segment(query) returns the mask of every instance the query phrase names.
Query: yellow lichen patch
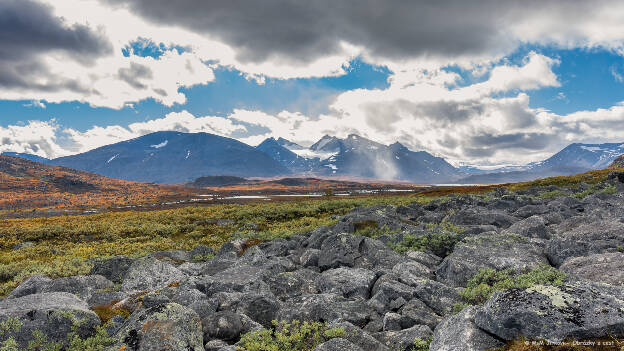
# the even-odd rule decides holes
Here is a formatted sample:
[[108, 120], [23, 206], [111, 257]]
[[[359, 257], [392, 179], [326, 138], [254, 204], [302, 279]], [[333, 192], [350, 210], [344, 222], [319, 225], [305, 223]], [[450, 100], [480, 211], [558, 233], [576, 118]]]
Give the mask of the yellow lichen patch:
[[537, 286], [530, 287], [525, 290], [529, 293], [534, 292], [539, 293], [550, 298], [552, 305], [560, 309], [564, 309], [570, 306], [570, 304], [575, 300], [572, 296], [562, 291], [556, 286], [536, 285]]
[[97, 306], [90, 309], [96, 313], [102, 322], [103, 323], [107, 322], [114, 317], [118, 315], [128, 319], [130, 312], [124, 308], [115, 306], [114, 304], [105, 305]]

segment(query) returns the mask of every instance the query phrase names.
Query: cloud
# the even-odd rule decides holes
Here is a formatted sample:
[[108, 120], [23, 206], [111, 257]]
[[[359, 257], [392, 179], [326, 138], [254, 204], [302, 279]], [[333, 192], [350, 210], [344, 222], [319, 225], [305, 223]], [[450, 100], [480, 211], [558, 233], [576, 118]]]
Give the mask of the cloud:
[[[116, 22], [115, 13], [96, 7], [89, 1], [61, 1], [48, 4], [32, 0], [8, 0], [0, 2], [0, 36], [3, 45], [0, 49], [0, 100], [29, 100], [52, 103], [71, 101], [84, 102], [96, 107], [121, 108], [128, 104], [151, 98], [167, 106], [186, 103], [186, 97], [178, 88], [207, 83], [215, 79], [212, 69], [205, 64], [201, 58], [191, 52], [179, 52], [176, 47], [164, 47], [162, 55], [157, 58], [136, 56], [130, 53], [129, 57], [123, 56], [122, 49], [130, 40], [135, 23], [128, 19], [121, 24]], [[122, 26], [126, 32], [123, 37], [111, 35], [111, 29]], [[105, 18], [105, 22], [93, 21], [99, 17]]]
[[0, 36], [2, 44], [0, 48], [0, 89], [35, 89], [43, 91], [56, 91], [60, 90], [85, 91], [89, 89], [80, 85], [77, 81], [54, 74], [43, 59], [44, 55], [60, 57], [64, 60], [68, 60], [78, 65], [88, 66], [97, 58], [111, 53], [113, 47], [103, 33], [83, 24], [68, 24], [61, 18], [54, 15], [51, 7], [32, 0], [5, 0], [0, 3]]
[[616, 82], [623, 83], [624, 81], [624, 75], [619, 72], [616, 65], [612, 65], [610, 68], [610, 72], [616, 81]]
[[175, 131], [189, 133], [205, 132], [225, 136], [232, 136], [233, 133], [247, 130], [241, 125], [236, 125], [230, 120], [222, 117], [210, 116], [197, 117], [186, 111], [169, 113], [165, 117], [144, 122], [132, 123], [126, 127], [118, 126], [119, 125], [103, 127], [96, 126], [84, 132], [80, 132], [73, 129], [66, 129], [63, 131], [71, 141], [73, 148], [82, 152], [87, 151], [102, 146], [134, 138], [157, 131]]
[[[235, 138], [255, 146], [267, 137], [282, 137], [308, 146], [326, 134], [344, 137], [353, 133], [387, 144], [399, 141], [415, 151], [425, 150], [455, 163], [464, 162], [482, 165], [509, 164], [521, 164], [545, 159], [571, 142], [586, 142], [623, 141], [620, 132], [624, 127], [624, 103], [609, 108], [558, 115], [545, 110], [530, 108], [530, 98], [523, 90], [560, 85], [552, 69], [557, 61], [542, 55], [531, 53], [518, 65], [503, 64], [488, 67], [484, 75], [487, 79], [477, 84], [457, 87], [457, 74], [438, 69], [426, 69], [406, 71], [407, 79], [396, 75], [387, 89], [359, 89], [339, 94], [329, 107], [329, 112], [313, 117], [289, 110], [274, 114], [237, 108], [227, 116], [196, 116], [186, 111], [168, 114], [164, 117], [123, 126], [117, 125], [97, 126], [85, 131], [78, 131], [70, 128], [62, 129], [53, 124], [40, 124], [53, 129], [47, 138], [39, 139], [25, 132], [15, 133], [11, 140], [15, 145], [15, 151], [34, 150], [41, 156], [55, 157], [89, 150], [104, 145], [130, 139], [156, 131], [173, 130], [184, 132], [207, 132]], [[123, 73], [147, 87], [143, 90], [154, 89], [146, 81], [152, 71], [153, 79], [157, 79], [159, 69], [143, 70], [140, 65], [153, 58], [134, 58], [135, 66], [128, 65]], [[63, 147], [58, 145], [57, 140], [64, 140]], [[130, 87], [123, 79], [119, 84]], [[4, 147], [6, 152], [10, 147], [6, 142]]]
[[58, 154], [62, 154], [66, 152], [58, 143], [58, 127], [53, 120], [48, 122], [36, 121], [31, 121], [24, 125], [12, 125], [5, 128], [0, 126], [0, 153], [5, 152], [13, 152], [28, 153], [45, 157]]
[[303, 2], [291, 0], [242, 1], [166, 0], [102, 0], [103, 3], [125, 7], [154, 23], [167, 24], [184, 28], [211, 38], [215, 38], [234, 49], [240, 62], [263, 62], [278, 60], [306, 63], [325, 57], [344, 53], [344, 43], [361, 48], [367, 56], [395, 61], [422, 58], [453, 60], [464, 58], [480, 58], [503, 54], [526, 42], [553, 43], [561, 45], [590, 45], [621, 46], [623, 23], [617, 13], [621, 13], [623, 3], [613, 0], [600, 0], [589, 2], [578, 0], [568, 1], [552, 0], [548, 1], [532, 0], [522, 2], [493, 0], [466, 1], [444, 0], [434, 2], [412, 1], [371, 1], [349, 0], [341, 1], [323, 0]]

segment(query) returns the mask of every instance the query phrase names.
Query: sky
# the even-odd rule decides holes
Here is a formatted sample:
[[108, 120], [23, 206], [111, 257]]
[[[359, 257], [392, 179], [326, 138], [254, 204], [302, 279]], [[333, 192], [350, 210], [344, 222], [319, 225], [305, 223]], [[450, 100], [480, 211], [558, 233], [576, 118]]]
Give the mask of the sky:
[[161, 130], [213, 133], [256, 145], [268, 137], [281, 137], [308, 146], [327, 134], [343, 137], [353, 133], [387, 144], [399, 141], [414, 151], [425, 150], [456, 165], [465, 164], [483, 166], [523, 164], [547, 158], [570, 143], [624, 142], [624, 1], [534, 0], [523, 1], [489, 0], [466, 1], [332, 0], [301, 1], [293, 0], [177, 0], [0, 0], [0, 151], [24, 152], [52, 158], [74, 154]]

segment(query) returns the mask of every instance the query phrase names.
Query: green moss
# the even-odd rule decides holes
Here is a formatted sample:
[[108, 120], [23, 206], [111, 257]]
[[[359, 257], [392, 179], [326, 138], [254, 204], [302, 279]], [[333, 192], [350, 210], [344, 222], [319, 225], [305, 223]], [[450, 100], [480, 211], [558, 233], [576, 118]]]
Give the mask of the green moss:
[[515, 275], [514, 271], [510, 269], [499, 271], [489, 268], [482, 269], [468, 281], [467, 288], [463, 290], [460, 294], [469, 304], [480, 304], [485, 302], [494, 292], [504, 290], [515, 288], [526, 288], [539, 285], [553, 286], [562, 285], [567, 277], [566, 274], [552, 267], [543, 265], [523, 274]]
[[550, 199], [558, 197], [563, 197], [568, 195], [564, 192], [560, 190], [554, 190], [552, 191], [544, 192], [539, 195], [538, 198], [545, 199]]
[[416, 338], [414, 341], [413, 345], [411, 346], [409, 350], [412, 351], [428, 351], [431, 343], [431, 338], [426, 339]]
[[328, 340], [345, 336], [346, 334], [345, 330], [341, 328], [328, 328], [325, 323], [315, 322], [304, 322], [294, 321], [290, 323], [273, 321], [274, 329], [264, 329], [248, 333], [241, 336], [240, 344], [236, 350], [245, 351], [311, 351], [317, 346]]

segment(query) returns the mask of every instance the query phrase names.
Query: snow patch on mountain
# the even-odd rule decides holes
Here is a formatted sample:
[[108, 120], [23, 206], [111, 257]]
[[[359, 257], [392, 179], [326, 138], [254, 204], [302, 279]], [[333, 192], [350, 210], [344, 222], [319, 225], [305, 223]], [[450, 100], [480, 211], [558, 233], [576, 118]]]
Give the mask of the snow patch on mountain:
[[164, 147], [168, 144], [168, 140], [166, 140], [161, 143], [153, 145], [150, 146], [153, 148], [158, 149]]

